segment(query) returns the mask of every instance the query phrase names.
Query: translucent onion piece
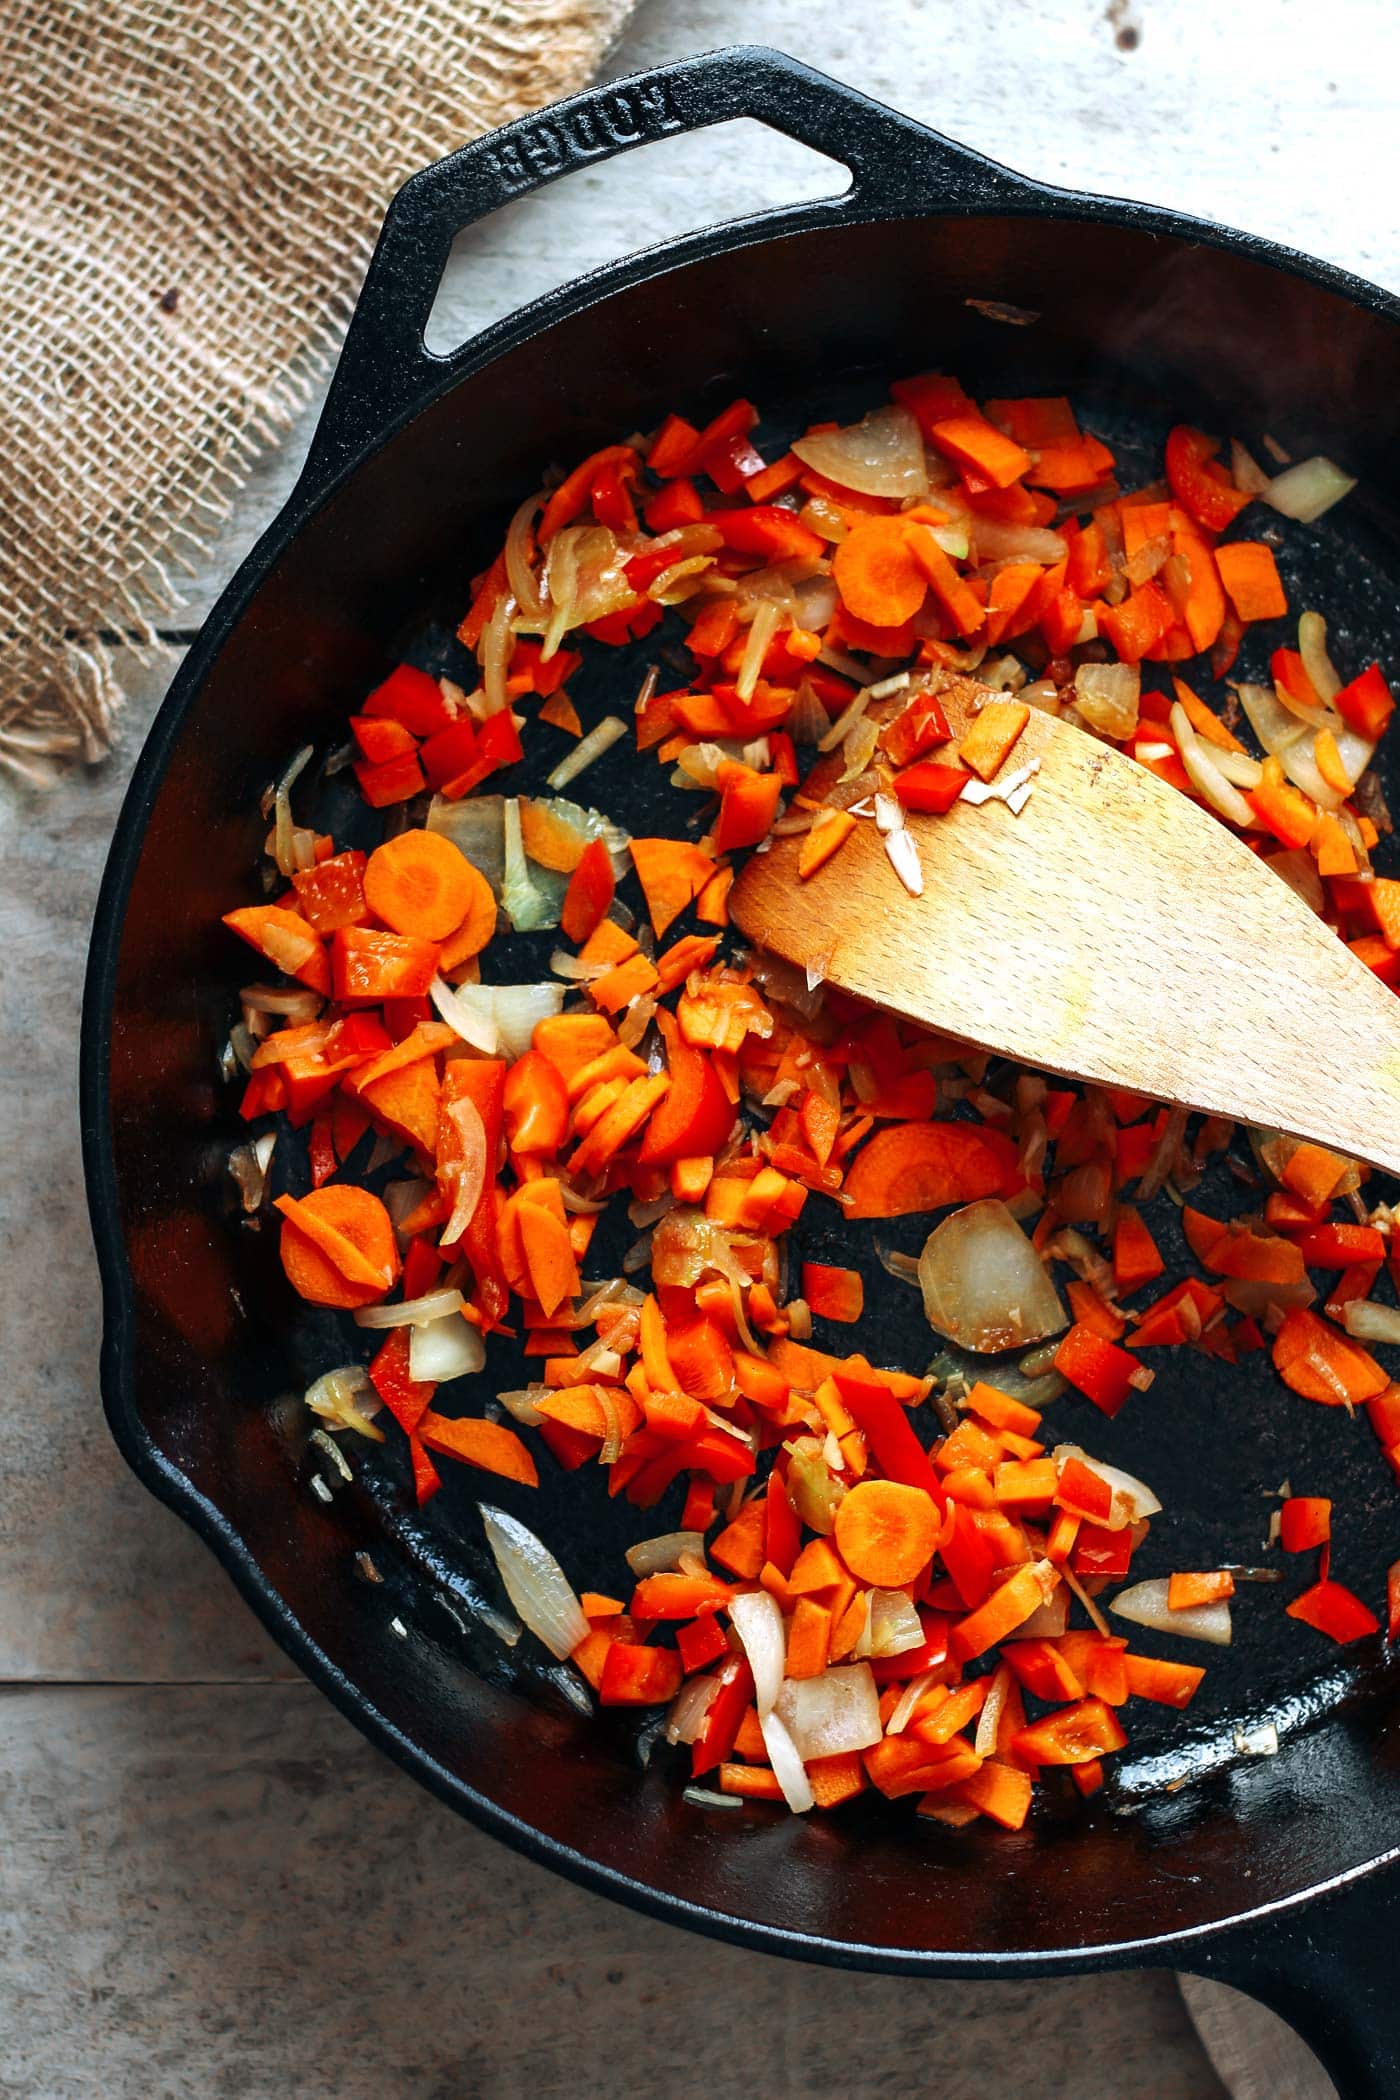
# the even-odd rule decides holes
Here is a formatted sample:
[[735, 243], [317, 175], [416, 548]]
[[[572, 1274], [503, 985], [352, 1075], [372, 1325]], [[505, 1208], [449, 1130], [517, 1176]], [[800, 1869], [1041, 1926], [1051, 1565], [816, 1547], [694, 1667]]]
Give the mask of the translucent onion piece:
[[787, 728], [796, 743], [803, 745], [816, 745], [824, 737], [830, 724], [828, 713], [808, 680], [804, 679], [798, 688], [796, 697], [787, 720]]
[[774, 1710], [789, 1733], [797, 1753], [804, 1763], [811, 1759], [865, 1750], [880, 1740], [879, 1692], [869, 1665], [863, 1662], [827, 1670], [813, 1678], [784, 1681]]
[[304, 1401], [309, 1410], [338, 1427], [352, 1430], [370, 1440], [384, 1442], [384, 1432], [367, 1417], [378, 1410], [380, 1403], [364, 1368], [351, 1364], [325, 1373], [306, 1390]]
[[618, 716], [605, 717], [575, 745], [547, 776], [547, 784], [556, 791], [563, 788], [627, 734], [627, 726]]
[[833, 482], [862, 493], [903, 499], [923, 497], [929, 488], [922, 435], [913, 413], [901, 406], [893, 405], [872, 411], [859, 422], [833, 431], [811, 433], [793, 442], [792, 450], [808, 465]]
[[1062, 1584], [1047, 1601], [1016, 1629], [1015, 1639], [1055, 1639], [1067, 1630], [1070, 1599], [1070, 1590]]
[[979, 561], [1000, 562], [1034, 561], [1045, 566], [1053, 566], [1067, 555], [1067, 545], [1062, 535], [1043, 528], [1013, 525], [980, 516], [972, 522], [972, 533]]
[[291, 788], [313, 755], [313, 746], [308, 744], [297, 752], [276, 784], [273, 795], [274, 823], [274, 856], [279, 872], [288, 879], [298, 868], [289, 798]]
[[1092, 1457], [1077, 1445], [1067, 1444], [1055, 1447], [1053, 1457], [1060, 1471], [1071, 1457], [1108, 1484], [1113, 1491], [1114, 1501], [1107, 1528], [1118, 1529], [1160, 1512], [1163, 1506], [1150, 1488], [1142, 1481], [1124, 1470]]
[[523, 1389], [505, 1390], [497, 1393], [496, 1399], [511, 1414], [512, 1418], [523, 1426], [538, 1427], [543, 1420], [538, 1408], [537, 1401], [550, 1397], [552, 1389], [542, 1384], [534, 1384]]
[[562, 528], [550, 542], [545, 574], [550, 618], [542, 647], [542, 658], [549, 660], [566, 631], [627, 608], [637, 596], [625, 573], [626, 555], [609, 529], [595, 524]]
[[1175, 1611], [1168, 1608], [1168, 1578], [1162, 1577], [1142, 1581], [1121, 1592], [1109, 1605], [1110, 1612], [1135, 1624], [1160, 1632], [1217, 1645], [1229, 1645], [1233, 1639], [1229, 1603], [1223, 1600]]
[[1012, 1675], [1009, 1665], [1002, 1661], [995, 1670], [978, 1720], [973, 1746], [977, 1755], [985, 1758], [994, 1754], [997, 1746], [998, 1729], [1010, 1691]]
[[1026, 1234], [1001, 1200], [988, 1197], [956, 1211], [931, 1233], [920, 1256], [919, 1275], [926, 1318], [935, 1330], [967, 1349], [983, 1354], [1027, 1345], [1062, 1330], [1069, 1322], [1052, 1280]]
[[479, 1330], [455, 1312], [449, 1316], [425, 1325], [414, 1324], [410, 1330], [409, 1374], [412, 1380], [437, 1384], [478, 1373], [482, 1369], [485, 1357], [484, 1344]]
[[524, 1623], [561, 1662], [588, 1636], [589, 1627], [578, 1599], [557, 1561], [534, 1533], [513, 1516], [498, 1508], [480, 1505], [484, 1530], [512, 1605]]
[[[1314, 757], [1315, 731], [1289, 712], [1270, 688], [1242, 683], [1236, 689], [1244, 712], [1265, 750], [1279, 759], [1288, 777], [1323, 808], [1334, 811], [1347, 798], [1328, 784], [1319, 771]], [[1340, 759], [1349, 777], [1356, 780], [1369, 762], [1375, 746], [1341, 728], [1334, 730]]]
[[474, 1101], [465, 1095], [442, 1110], [457, 1130], [461, 1143], [461, 1158], [443, 1167], [441, 1178], [450, 1182], [453, 1195], [453, 1211], [440, 1240], [441, 1245], [452, 1245], [466, 1232], [483, 1194], [488, 1170], [494, 1170], [495, 1162], [487, 1160], [487, 1141], [482, 1117]]
[[474, 794], [455, 801], [434, 795], [426, 820], [426, 828], [448, 837], [488, 882], [499, 902], [504, 879], [504, 797], [497, 795]]
[[698, 1676], [685, 1683], [669, 1709], [665, 1728], [666, 1740], [673, 1745], [694, 1743], [700, 1732], [706, 1716], [719, 1688], [718, 1676]]
[[557, 1015], [562, 1009], [564, 990], [562, 984], [546, 982], [513, 985], [465, 986], [459, 988], [459, 995], [485, 992], [489, 997], [501, 1048], [512, 1059], [522, 1056], [530, 1048], [535, 1026], [542, 1019]]
[[786, 1727], [774, 1711], [763, 1713], [760, 1708], [760, 1727], [773, 1771], [778, 1780], [788, 1807], [794, 1813], [805, 1813], [814, 1806], [814, 1797], [801, 1759]]
[[917, 1610], [905, 1592], [874, 1589], [869, 1592], [866, 1621], [856, 1648], [856, 1654], [888, 1658], [922, 1646], [925, 1636]]
[[764, 599], [758, 606], [750, 623], [736, 681], [736, 691], [739, 698], [746, 703], [752, 699], [766, 652], [778, 629], [782, 618], [782, 609], [773, 599]]
[[744, 1649], [754, 1678], [756, 1708], [761, 1719], [771, 1713], [783, 1681], [785, 1635], [781, 1611], [776, 1601], [766, 1590], [738, 1594], [729, 1601], [729, 1616]]
[[457, 987], [448, 986], [440, 976], [435, 975], [428, 990], [431, 1002], [441, 1018], [471, 1047], [489, 1057], [495, 1054], [498, 1044], [498, 1035], [489, 998], [482, 1000], [472, 996], [489, 988], [468, 985]]
[[701, 1531], [683, 1530], [640, 1541], [626, 1549], [625, 1557], [632, 1574], [639, 1580], [656, 1573], [673, 1571], [678, 1565], [682, 1554], [688, 1553], [703, 1559], [704, 1537]]
[[454, 1288], [437, 1290], [415, 1299], [392, 1304], [372, 1305], [356, 1309], [354, 1315], [355, 1323], [362, 1328], [378, 1331], [403, 1326], [423, 1325], [462, 1313], [465, 1303], [460, 1291]]
[[1353, 490], [1358, 484], [1324, 456], [1316, 456], [1288, 468], [1272, 480], [1260, 493], [1263, 501], [1279, 512], [1302, 523], [1312, 523]]
[[228, 1162], [229, 1171], [239, 1190], [241, 1205], [245, 1215], [252, 1215], [260, 1208], [266, 1193], [267, 1174], [276, 1141], [276, 1132], [267, 1132], [254, 1141], [237, 1146], [231, 1151]]
[[885, 1731], [886, 1735], [896, 1735], [903, 1732], [924, 1694], [936, 1683], [941, 1682], [942, 1670], [932, 1668], [915, 1677], [906, 1685], [890, 1715]]
[[527, 620], [538, 621], [544, 615], [537, 578], [528, 558], [527, 549], [530, 525], [536, 512], [545, 501], [541, 491], [528, 497], [519, 507], [510, 521], [504, 544], [504, 557], [509, 587]]
[[511, 600], [503, 594], [484, 625], [478, 649], [478, 658], [482, 673], [482, 690], [486, 715], [493, 716], [505, 710], [509, 704], [506, 680], [508, 662], [514, 646], [514, 637], [510, 622]]
[[841, 784], [847, 784], [864, 774], [874, 754], [879, 736], [878, 725], [867, 716], [858, 721], [844, 739], [842, 749], [844, 765], [840, 778]]
[[1231, 477], [1239, 488], [1254, 496], [1262, 496], [1270, 486], [1270, 478], [1238, 439], [1231, 439]]
[[909, 831], [902, 829], [885, 835], [884, 842], [886, 854], [907, 893], [916, 897], [922, 895], [924, 886], [923, 870], [916, 840]]
[[849, 704], [819, 737], [817, 741], [817, 749], [823, 753], [833, 750], [842, 743], [869, 706], [873, 696], [871, 687], [862, 686], [853, 696]]
[[1091, 726], [1108, 736], [1121, 740], [1131, 736], [1137, 728], [1141, 684], [1140, 667], [1135, 664], [1089, 664], [1080, 665], [1075, 674], [1075, 692], [1078, 711]]
[[1220, 770], [1215, 761], [1214, 754], [1196, 732], [1180, 703], [1174, 703], [1171, 710], [1170, 724], [1185, 768], [1195, 787], [1218, 813], [1241, 828], [1248, 828], [1256, 822], [1254, 810]]
[[517, 931], [535, 931], [557, 922], [557, 916], [551, 919], [549, 901], [532, 880], [524, 849], [519, 800], [510, 797], [504, 805], [504, 871], [501, 901]]
[[1342, 682], [1328, 654], [1326, 644], [1327, 629], [1325, 619], [1315, 611], [1304, 611], [1299, 620], [1299, 651], [1305, 671], [1323, 703], [1329, 705], [1341, 689]]
[[1400, 1310], [1369, 1300], [1361, 1299], [1348, 1302], [1343, 1309], [1343, 1323], [1348, 1334], [1362, 1340], [1390, 1343], [1400, 1343]]

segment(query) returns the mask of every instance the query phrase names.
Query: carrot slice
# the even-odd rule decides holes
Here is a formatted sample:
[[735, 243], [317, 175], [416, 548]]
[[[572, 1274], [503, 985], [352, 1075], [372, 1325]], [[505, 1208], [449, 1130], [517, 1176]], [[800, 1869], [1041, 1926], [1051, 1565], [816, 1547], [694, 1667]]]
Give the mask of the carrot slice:
[[1373, 1357], [1308, 1308], [1296, 1306], [1288, 1311], [1273, 1344], [1272, 1361], [1287, 1385], [1304, 1397], [1326, 1405], [1356, 1404], [1371, 1399], [1385, 1390], [1390, 1380]]
[[328, 1184], [299, 1200], [283, 1195], [275, 1205], [284, 1218], [279, 1250], [284, 1269], [295, 1290], [310, 1302], [346, 1309], [367, 1305], [383, 1297], [399, 1275], [399, 1260], [392, 1222], [382, 1202], [370, 1192], [349, 1184]]
[[822, 808], [817, 813], [810, 829], [803, 838], [799, 852], [798, 871], [800, 880], [807, 880], [832, 858], [855, 829], [857, 820], [847, 812], [830, 808]]
[[850, 1489], [836, 1509], [836, 1541], [843, 1560], [858, 1580], [889, 1589], [914, 1580], [929, 1564], [939, 1536], [942, 1520], [930, 1494], [897, 1481], [865, 1480]]
[[455, 844], [441, 833], [418, 829], [405, 831], [381, 844], [370, 856], [363, 877], [365, 900], [378, 919], [396, 933], [439, 942], [455, 931], [469, 915], [477, 888], [490, 888]]
[[1221, 581], [1240, 619], [1247, 622], [1283, 617], [1287, 611], [1287, 600], [1272, 551], [1266, 543], [1238, 541], [1217, 547], [1215, 558]]
[[538, 1485], [538, 1474], [533, 1458], [520, 1437], [506, 1426], [474, 1418], [448, 1419], [429, 1409], [420, 1419], [417, 1432], [423, 1444], [438, 1455], [454, 1457], [474, 1467], [532, 1486]]
[[854, 617], [875, 626], [900, 626], [921, 608], [929, 581], [915, 553], [909, 527], [899, 517], [870, 517], [861, 520], [837, 547], [832, 564], [832, 575], [845, 607]]
[[1022, 733], [1029, 718], [1029, 708], [1024, 702], [992, 701], [985, 706], [958, 747], [958, 757], [984, 782], [992, 781]]
[[847, 1216], [854, 1219], [895, 1217], [1012, 1192], [1018, 1178], [1015, 1147], [1002, 1133], [970, 1124], [946, 1122], [913, 1122], [894, 1125], [875, 1134], [858, 1154], [846, 1178]]
[[659, 938], [687, 906], [696, 898], [715, 872], [713, 859], [698, 847], [686, 841], [661, 838], [633, 838], [630, 843], [631, 856], [645, 896], [654, 931]]

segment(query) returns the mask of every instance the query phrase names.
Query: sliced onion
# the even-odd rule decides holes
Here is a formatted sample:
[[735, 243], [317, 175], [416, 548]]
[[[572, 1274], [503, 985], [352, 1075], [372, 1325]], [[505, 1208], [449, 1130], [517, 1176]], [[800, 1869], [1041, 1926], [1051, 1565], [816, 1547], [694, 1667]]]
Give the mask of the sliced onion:
[[928, 479], [922, 435], [914, 415], [903, 406], [893, 405], [871, 411], [860, 422], [831, 431], [810, 433], [794, 441], [791, 449], [809, 466], [833, 482], [863, 493], [902, 499], [922, 497], [928, 493]]
[[885, 1730], [886, 1735], [895, 1735], [903, 1733], [925, 1693], [935, 1684], [942, 1681], [943, 1671], [939, 1668], [930, 1668], [909, 1681], [890, 1714]]
[[482, 674], [482, 692], [486, 717], [491, 717], [505, 711], [509, 704], [506, 679], [509, 659], [514, 647], [514, 636], [510, 622], [511, 599], [502, 594], [484, 625], [478, 647], [478, 660]]
[[1109, 1605], [1110, 1611], [1136, 1625], [1216, 1645], [1230, 1645], [1232, 1638], [1231, 1616], [1228, 1601], [1222, 1600], [1174, 1611], [1168, 1607], [1169, 1578], [1161, 1577], [1142, 1581], [1121, 1592]]
[[239, 1000], [246, 1013], [271, 1014], [300, 1022], [310, 1021], [318, 1015], [324, 1002], [322, 995], [306, 987], [279, 987], [254, 984], [240, 988]]
[[1163, 1506], [1150, 1488], [1141, 1480], [1122, 1469], [1090, 1456], [1078, 1445], [1066, 1444], [1055, 1447], [1053, 1456], [1058, 1469], [1062, 1471], [1067, 1460], [1073, 1457], [1088, 1470], [1107, 1483], [1113, 1492], [1113, 1506], [1105, 1528], [1119, 1529], [1160, 1512]]
[[1138, 722], [1141, 681], [1140, 667], [1136, 664], [1109, 663], [1103, 664], [1086, 663], [1078, 667], [1075, 674], [1075, 703], [1080, 714], [1096, 729], [1117, 740], [1124, 740], [1135, 732]]
[[456, 1313], [426, 1324], [415, 1323], [410, 1329], [409, 1374], [412, 1380], [435, 1384], [478, 1373], [483, 1368], [485, 1357], [484, 1345], [480, 1331]]
[[828, 1670], [812, 1678], [784, 1681], [774, 1711], [789, 1733], [802, 1761], [864, 1750], [881, 1740], [879, 1691], [868, 1663], [861, 1662]]
[[1400, 1343], [1400, 1310], [1367, 1299], [1358, 1299], [1346, 1303], [1343, 1312], [1343, 1323], [1348, 1334], [1358, 1339], [1388, 1343]]
[[920, 1256], [919, 1275], [926, 1319], [935, 1330], [964, 1347], [982, 1354], [1030, 1344], [1063, 1329], [1069, 1321], [1049, 1274], [1024, 1231], [1001, 1200], [987, 1197], [956, 1211], [931, 1233]]
[[697, 1676], [685, 1683], [669, 1709], [665, 1730], [667, 1741], [672, 1744], [693, 1744], [700, 1733], [711, 1705], [719, 1689], [719, 1676]]
[[857, 1655], [885, 1658], [908, 1652], [923, 1645], [925, 1632], [916, 1609], [905, 1591], [876, 1589], [868, 1593], [866, 1620], [855, 1650]]
[[794, 1813], [805, 1813], [814, 1806], [814, 1796], [803, 1764], [788, 1730], [775, 1712], [760, 1715], [760, 1728], [774, 1774], [778, 1780], [788, 1807]]
[[1289, 467], [1272, 479], [1260, 494], [1263, 501], [1282, 514], [1304, 523], [1312, 523], [1354, 489], [1357, 483], [1327, 458], [1319, 455]]
[[555, 981], [512, 985], [464, 985], [454, 988], [454, 1014], [447, 1014], [433, 989], [433, 1003], [454, 1028], [458, 1026], [457, 1014], [472, 1016], [475, 1027], [483, 1034], [494, 1027], [496, 1047], [512, 1060], [521, 1056], [530, 1048], [536, 1023], [561, 1012], [565, 986]]
[[480, 1505], [484, 1529], [509, 1598], [523, 1622], [561, 1662], [588, 1636], [590, 1630], [578, 1599], [557, 1561], [534, 1533], [519, 1520], [499, 1508]]
[[730, 1619], [743, 1646], [754, 1678], [756, 1707], [761, 1719], [771, 1713], [783, 1681], [785, 1642], [782, 1614], [776, 1600], [762, 1589], [733, 1596], [728, 1605]]
[[1016, 1630], [1016, 1639], [1056, 1639], [1067, 1630], [1071, 1591], [1064, 1585], [1060, 1585], [1049, 1600], [1041, 1604]]
[[[429, 987], [430, 999], [439, 1016], [466, 1043], [486, 1056], [494, 1056], [498, 1046], [498, 1034], [493, 1014], [488, 988], [469, 985], [450, 987], [436, 974]], [[484, 999], [479, 996], [483, 991], [488, 993]]]
[[517, 931], [537, 931], [557, 922], [557, 913], [551, 913], [549, 897], [533, 882], [524, 849], [519, 800], [508, 797], [504, 807], [504, 870], [501, 901]]
[[676, 1569], [683, 1553], [704, 1558], [704, 1535], [699, 1530], [682, 1530], [638, 1542], [626, 1549], [625, 1557], [632, 1574], [639, 1580], [660, 1572], [668, 1572]]
[[357, 1365], [347, 1365], [323, 1374], [305, 1392], [304, 1401], [309, 1410], [338, 1428], [349, 1429], [371, 1440], [384, 1442], [384, 1432], [368, 1417], [378, 1411], [381, 1404], [365, 1369]]
[[1254, 496], [1262, 496], [1270, 486], [1270, 478], [1238, 439], [1231, 439], [1231, 478], [1239, 488]]
[[499, 902], [504, 879], [504, 797], [497, 795], [473, 794], [454, 801], [435, 795], [429, 807], [425, 827], [449, 838], [488, 882]]
[[995, 1754], [1001, 1717], [1004, 1713], [1012, 1682], [1012, 1673], [1008, 1664], [1001, 1662], [993, 1674], [984, 1703], [978, 1718], [973, 1747], [978, 1756], [986, 1758]]
[[454, 1288], [437, 1290], [415, 1299], [391, 1304], [372, 1305], [356, 1309], [353, 1316], [356, 1324], [364, 1329], [378, 1331], [403, 1326], [420, 1326], [461, 1313], [466, 1305], [461, 1292]]
[[1325, 619], [1315, 611], [1305, 611], [1298, 620], [1299, 650], [1305, 671], [1324, 705], [1330, 705], [1342, 687], [1342, 681], [1330, 659], [1326, 645], [1327, 628]]
[[978, 515], [972, 522], [972, 534], [980, 562], [1010, 562], [1033, 561], [1043, 566], [1053, 566], [1067, 555], [1067, 543], [1060, 534], [1043, 528], [1008, 524]]
[[544, 503], [543, 492], [535, 492], [522, 502], [510, 521], [504, 544], [504, 557], [508, 584], [525, 618], [537, 622], [544, 616], [537, 578], [529, 560], [527, 550], [530, 527], [535, 513]]
[[816, 694], [809, 680], [803, 679], [797, 690], [797, 694], [787, 720], [787, 728], [797, 745], [817, 745], [825, 735], [830, 725], [830, 718], [826, 709]]
[[1170, 724], [1184, 766], [1193, 784], [1213, 809], [1229, 821], [1246, 830], [1256, 822], [1254, 809], [1227, 779], [1216, 762], [1214, 753], [1198, 734], [1178, 701], [1171, 708]]
[[239, 1190], [241, 1205], [245, 1214], [251, 1215], [259, 1209], [265, 1197], [268, 1171], [276, 1142], [276, 1132], [267, 1132], [255, 1140], [236, 1147], [231, 1151], [228, 1162], [229, 1171]]
[[605, 717], [575, 745], [547, 776], [547, 785], [558, 791], [563, 788], [627, 734], [627, 726], [619, 716], [610, 715]]
[[523, 1426], [538, 1427], [545, 1418], [540, 1414], [537, 1402], [551, 1397], [552, 1389], [539, 1382], [522, 1389], [504, 1390], [497, 1393], [496, 1399], [511, 1415], [513, 1419]]
[[783, 617], [782, 609], [775, 600], [766, 597], [758, 604], [748, 629], [735, 688], [738, 698], [747, 704], [752, 699], [768, 647], [777, 632]]
[[288, 879], [303, 865], [298, 856], [289, 799], [291, 788], [313, 755], [313, 746], [308, 744], [297, 752], [276, 784], [273, 796], [274, 819], [273, 848], [275, 862], [280, 873]]

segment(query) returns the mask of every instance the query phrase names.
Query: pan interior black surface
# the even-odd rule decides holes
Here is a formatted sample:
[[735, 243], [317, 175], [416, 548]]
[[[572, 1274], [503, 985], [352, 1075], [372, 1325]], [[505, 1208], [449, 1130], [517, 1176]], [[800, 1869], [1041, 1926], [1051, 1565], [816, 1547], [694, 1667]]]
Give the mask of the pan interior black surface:
[[[1280, 1902], [1368, 1863], [1394, 1845], [1400, 1790], [1391, 1668], [1330, 1649], [1283, 1617], [1277, 1590], [1244, 1597], [1237, 1642], [1186, 1719], [1135, 1712], [1133, 1744], [1109, 1798], [1088, 1806], [1057, 1796], [1022, 1834], [949, 1833], [875, 1806], [823, 1821], [692, 1808], [664, 1749], [640, 1770], [631, 1726], [579, 1716], [538, 1664], [508, 1653], [475, 1614], [496, 1593], [462, 1474], [420, 1518], [393, 1463], [363, 1459], [327, 1506], [309, 1492], [308, 1420], [289, 1395], [345, 1353], [342, 1331], [291, 1300], [264, 1234], [231, 1230], [224, 1161], [241, 1131], [214, 1067], [242, 970], [217, 922], [232, 900], [251, 901], [259, 793], [299, 742], [335, 743], [354, 702], [406, 648], [431, 655], [515, 502], [542, 472], [676, 407], [696, 416], [742, 390], [763, 405], [774, 432], [875, 399], [881, 377], [932, 367], [958, 372], [975, 392], [1071, 392], [1087, 423], [1145, 469], [1177, 419], [1330, 454], [1363, 477], [1363, 491], [1314, 529], [1285, 528], [1280, 560], [1292, 604], [1323, 609], [1343, 664], [1400, 658], [1400, 526], [1385, 494], [1396, 486], [1393, 329], [1343, 296], [1224, 249], [1066, 209], [1061, 216], [920, 217], [824, 229], [720, 252], [639, 281], [524, 338], [418, 415], [343, 480], [291, 539], [274, 534], [181, 686], [197, 703], [166, 727], [168, 765], [143, 777], [152, 799], [124, 917], [96, 981], [110, 995], [111, 1174], [94, 1169], [98, 1198], [115, 1193], [133, 1296], [113, 1304], [107, 1361], [115, 1427], [134, 1463], [201, 1525], [277, 1632], [351, 1711], [448, 1798], [562, 1865], [679, 1915], [841, 1958], [956, 1966], [994, 1955], [1049, 1964], [1162, 1941]], [[1366, 1424], [1287, 1397], [1266, 1370], [1219, 1376], [1198, 1358], [1162, 1365], [1155, 1388], [1110, 1426], [1071, 1398], [1057, 1404], [1052, 1427], [1147, 1477], [1167, 1505], [1141, 1572], [1256, 1557], [1279, 1483], [1336, 1498], [1338, 1575], [1372, 1597], [1395, 1550], [1394, 1490]], [[608, 1508], [601, 1483], [545, 1468], [537, 1497], [489, 1488], [546, 1536], [579, 1583], [612, 1584], [636, 1515]], [[866, 1258], [867, 1285], [896, 1355], [918, 1365], [932, 1352], [914, 1304]], [[625, 761], [584, 776], [585, 797], [636, 825], [652, 784]], [[638, 665], [608, 658], [576, 683], [584, 717], [634, 693]], [[1275, 1759], [1242, 1759], [1234, 1731], [1274, 1718], [1285, 1745]], [[1041, 317], [1023, 329], [988, 320], [970, 301], [1007, 301]], [[804, 1227], [804, 1252], [825, 1252], [821, 1226]]]

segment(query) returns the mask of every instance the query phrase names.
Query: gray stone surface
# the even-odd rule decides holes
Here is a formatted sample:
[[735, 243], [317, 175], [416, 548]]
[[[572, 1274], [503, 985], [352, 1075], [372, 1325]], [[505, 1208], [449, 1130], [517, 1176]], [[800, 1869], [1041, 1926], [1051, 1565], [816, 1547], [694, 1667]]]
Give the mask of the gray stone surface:
[[[0, 1830], [0, 2088], [22, 2100], [141, 2096], [488, 2095], [679, 2091], [675, 2063], [716, 2037], [704, 2088], [716, 2096], [982, 2091], [992, 2064], [999, 2085], [1067, 2096], [1117, 2090], [1209, 2100], [1221, 2091], [1165, 1977], [974, 1988], [828, 1976], [680, 1938], [558, 1884], [460, 1826], [378, 1758], [308, 1690], [291, 1676], [207, 1555], [129, 1478], [109, 1443], [95, 1393], [100, 1314], [77, 1165], [74, 1060], [84, 947], [105, 848], [128, 768], [175, 658], [130, 668], [123, 751], [93, 777], [73, 777], [39, 803], [0, 796], [0, 1136], [0, 1321], [7, 1371], [0, 1463]], [[742, 38], [779, 44], [1007, 162], [1054, 181], [1174, 203], [1290, 240], [1394, 286], [1400, 284], [1400, 233], [1393, 210], [1400, 21], [1390, 0], [1040, 0], [799, 0], [645, 0], [612, 65], [618, 71]], [[460, 334], [596, 261], [694, 224], [830, 186], [830, 171], [756, 127], [704, 141], [671, 142], [525, 201], [458, 244], [437, 319]], [[191, 627], [287, 494], [305, 445], [306, 424], [256, 467], [188, 597]]]

